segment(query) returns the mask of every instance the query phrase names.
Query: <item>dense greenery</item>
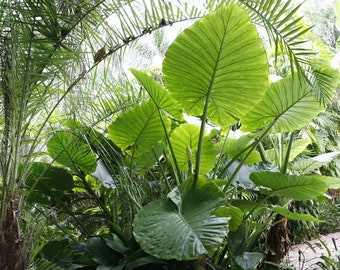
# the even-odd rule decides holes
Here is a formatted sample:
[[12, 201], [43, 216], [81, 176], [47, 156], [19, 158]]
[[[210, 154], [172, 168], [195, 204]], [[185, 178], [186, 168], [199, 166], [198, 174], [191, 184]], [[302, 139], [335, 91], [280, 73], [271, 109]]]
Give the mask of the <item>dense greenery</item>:
[[[322, 221], [312, 213], [299, 213], [297, 205], [323, 198], [328, 189], [338, 189], [340, 184], [335, 163], [339, 151], [335, 139], [321, 145], [316, 137], [326, 126], [322, 120], [333, 121], [327, 114], [337, 113], [334, 99], [339, 81], [338, 71], [330, 68], [330, 59], [324, 59], [325, 46], [313, 41], [310, 28], [298, 15], [299, 7], [292, 1], [200, 1], [203, 3], [160, 1], [46, 1], [38, 0], [14, 1], [1, 1], [1, 124], [1, 217], [0, 268], [12, 269], [270, 269], [280, 264], [290, 241], [287, 220], [318, 223]], [[184, 29], [170, 45], [166, 46], [166, 33], [175, 31], [182, 24]], [[161, 70], [151, 67], [151, 59], [158, 49], [158, 56], [164, 56]]]

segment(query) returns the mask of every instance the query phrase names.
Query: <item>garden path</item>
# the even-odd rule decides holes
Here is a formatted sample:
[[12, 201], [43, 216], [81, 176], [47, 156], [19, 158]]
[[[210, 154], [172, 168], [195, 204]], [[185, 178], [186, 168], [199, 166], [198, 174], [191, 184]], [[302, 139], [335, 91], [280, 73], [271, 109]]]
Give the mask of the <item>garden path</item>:
[[[285, 263], [291, 266], [294, 266], [296, 270], [313, 270], [326, 269], [328, 268], [323, 268], [316, 263], [320, 262], [325, 263], [321, 256], [329, 257], [333, 259], [338, 263], [340, 260], [340, 232], [337, 232], [322, 236], [321, 234], [320, 239], [314, 239], [304, 243], [292, 246], [287, 257], [286, 258]], [[332, 267], [328, 269], [333, 269]]]

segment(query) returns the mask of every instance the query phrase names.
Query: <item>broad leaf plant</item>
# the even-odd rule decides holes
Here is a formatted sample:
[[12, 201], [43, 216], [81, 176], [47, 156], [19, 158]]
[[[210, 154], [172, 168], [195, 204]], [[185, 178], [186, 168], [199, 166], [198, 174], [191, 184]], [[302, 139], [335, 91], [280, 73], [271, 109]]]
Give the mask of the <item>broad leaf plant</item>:
[[[267, 259], [256, 246], [262, 232], [279, 223], [274, 217], [321, 222], [316, 217], [289, 212], [289, 202], [313, 199], [324, 194], [328, 188], [339, 187], [339, 179], [310, 173], [306, 168], [303, 173], [291, 164], [309, 143], [295, 135], [321, 113], [335, 94], [339, 78], [338, 73], [316, 59], [303, 38], [310, 29], [297, 14], [300, 5], [294, 6], [292, 1], [248, 0], [203, 1], [203, 7], [184, 1], [64, 1], [37, 1], [27, 0], [18, 5], [12, 1], [1, 1], [1, 89], [2, 93], [1, 170], [1, 219], [0, 266], [9, 269], [26, 269], [30, 262], [29, 256], [35, 256], [35, 265], [43, 267], [63, 267], [95, 269], [136, 269], [147, 265], [154, 269], [169, 269], [170, 265], [179, 269], [205, 269], [209, 267], [232, 265], [233, 269], [253, 269]], [[130, 68], [128, 76], [122, 71], [125, 49], [132, 48], [145, 36], [188, 20], [194, 21], [166, 49], [160, 77], [146, 69]], [[43, 216], [48, 220], [52, 219], [63, 235], [58, 239], [45, 242], [28, 254], [25, 250], [32, 241], [31, 227], [22, 214], [24, 208], [34, 218]], [[276, 82], [270, 79], [273, 68], [280, 60], [289, 71]], [[195, 117], [199, 125], [185, 121], [187, 116]], [[279, 143], [265, 147], [268, 138]], [[269, 225], [256, 222], [264, 216]], [[315, 169], [323, 163], [312, 163]], [[239, 128], [243, 136], [236, 136]], [[254, 202], [248, 197], [254, 193]], [[117, 73], [108, 69], [112, 65]]]

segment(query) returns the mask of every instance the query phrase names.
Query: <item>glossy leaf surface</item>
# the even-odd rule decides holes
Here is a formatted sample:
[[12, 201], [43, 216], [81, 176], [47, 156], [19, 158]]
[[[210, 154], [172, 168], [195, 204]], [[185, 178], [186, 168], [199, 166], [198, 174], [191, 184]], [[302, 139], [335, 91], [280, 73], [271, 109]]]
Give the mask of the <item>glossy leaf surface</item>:
[[199, 258], [200, 255], [213, 252], [215, 248], [219, 246], [226, 234], [226, 229], [228, 218], [224, 217], [218, 217], [212, 214], [215, 209], [221, 206], [225, 205], [225, 196], [213, 182], [200, 177], [197, 186], [193, 188], [193, 180], [188, 180], [175, 189], [169, 194], [167, 199], [161, 199], [150, 203], [142, 208], [136, 216], [134, 222], [134, 234], [137, 241], [146, 252], [152, 255], [162, 259], [190, 260]]

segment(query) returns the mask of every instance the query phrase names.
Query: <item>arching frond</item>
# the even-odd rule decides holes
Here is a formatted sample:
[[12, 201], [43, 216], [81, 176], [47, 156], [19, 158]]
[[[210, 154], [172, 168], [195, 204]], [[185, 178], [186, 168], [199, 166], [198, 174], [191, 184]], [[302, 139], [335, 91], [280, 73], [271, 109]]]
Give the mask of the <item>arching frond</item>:
[[302, 45], [306, 45], [306, 41], [302, 36], [311, 28], [303, 24], [302, 17], [298, 15], [297, 11], [299, 10], [300, 5], [295, 6], [291, 0], [286, 1], [280, 0], [276, 1], [268, 0], [259, 0], [255, 1], [243, 0], [238, 1], [244, 6], [245, 6], [250, 13], [251, 18], [254, 23], [263, 27], [266, 32], [270, 42], [275, 47], [275, 60], [281, 54], [285, 54], [291, 65], [291, 70], [293, 73], [295, 69], [298, 71], [302, 71], [307, 58], [312, 55], [312, 51], [306, 46], [302, 47]]
[[311, 87], [320, 103], [328, 104], [334, 92], [334, 84], [326, 82], [333, 81], [338, 77], [335, 73], [329, 72], [324, 73], [325, 70], [315, 66], [312, 62], [314, 55], [304, 35], [312, 28], [303, 22], [303, 17], [299, 15], [299, 11], [301, 4], [297, 4], [291, 0], [286, 1], [280, 0], [276, 1], [268, 0], [240, 0], [239, 2], [249, 11], [253, 22], [258, 25], [262, 26], [267, 33], [270, 42], [274, 47], [275, 51], [274, 56], [276, 61], [280, 55], [288, 64], [293, 75], [296, 73], [301, 79], [306, 81]]

